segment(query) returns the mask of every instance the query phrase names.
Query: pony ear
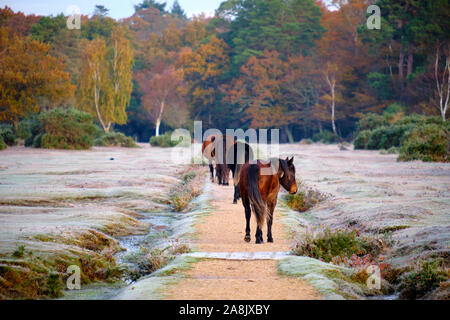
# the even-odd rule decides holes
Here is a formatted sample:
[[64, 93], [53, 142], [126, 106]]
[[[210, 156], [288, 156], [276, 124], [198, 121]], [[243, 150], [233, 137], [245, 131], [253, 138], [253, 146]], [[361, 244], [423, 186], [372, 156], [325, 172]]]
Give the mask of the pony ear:
[[282, 169], [282, 173], [281, 178], [283, 178], [287, 171], [287, 160], [282, 160], [281, 158], [279, 162], [280, 164]]
[[291, 157], [293, 158], [289, 160], [288, 163], [289, 164], [293, 164], [294, 160], [294, 157]]

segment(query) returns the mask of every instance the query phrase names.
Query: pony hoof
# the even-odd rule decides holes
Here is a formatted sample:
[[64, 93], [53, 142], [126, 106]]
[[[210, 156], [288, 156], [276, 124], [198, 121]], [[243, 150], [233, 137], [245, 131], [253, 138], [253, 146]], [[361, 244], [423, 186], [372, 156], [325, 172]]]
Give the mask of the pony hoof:
[[268, 243], [274, 243], [274, 240], [271, 238], [269, 238], [268, 241]]
[[256, 244], [264, 244], [264, 241], [262, 240], [258, 240], [257, 239]]
[[244, 240], [244, 241], [248, 243], [251, 242], [251, 237], [250, 236], [246, 236]]
[[235, 200], [234, 199], [233, 204], [237, 204], [237, 200]]

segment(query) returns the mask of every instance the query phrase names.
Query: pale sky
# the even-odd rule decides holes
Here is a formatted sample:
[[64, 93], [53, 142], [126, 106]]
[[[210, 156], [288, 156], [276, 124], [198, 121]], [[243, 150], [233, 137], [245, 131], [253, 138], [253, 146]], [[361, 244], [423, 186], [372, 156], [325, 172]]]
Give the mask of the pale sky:
[[[71, 5], [75, 5], [79, 7], [83, 15], [91, 15], [94, 10], [95, 5], [103, 5], [110, 10], [108, 16], [118, 19], [129, 17], [134, 13], [134, 5], [143, 2], [140, 0], [114, 0], [112, 1], [98, 0], [15, 0], [0, 0], [0, 8], [7, 6], [11, 8], [15, 11], [21, 11], [26, 14], [47, 15], [56, 15], [60, 13], [69, 14], [68, 9]], [[189, 17], [195, 14], [205, 13], [212, 16], [223, 0], [179, 0], [179, 2]], [[166, 2], [169, 10], [172, 6], [174, 0], [160, 0], [159, 2]]]

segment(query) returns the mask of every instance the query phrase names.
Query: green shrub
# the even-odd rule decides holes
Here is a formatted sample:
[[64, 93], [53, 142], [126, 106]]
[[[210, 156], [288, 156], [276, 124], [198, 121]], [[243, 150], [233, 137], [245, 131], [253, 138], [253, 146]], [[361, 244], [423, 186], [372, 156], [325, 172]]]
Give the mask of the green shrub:
[[402, 141], [406, 133], [414, 127], [414, 126], [410, 124], [408, 125], [397, 125], [386, 127], [381, 127], [371, 131], [369, 139], [365, 148], [371, 150], [390, 149], [392, 147], [400, 147]]
[[415, 299], [423, 297], [426, 294], [439, 286], [439, 283], [447, 280], [449, 275], [444, 270], [443, 266], [441, 266], [443, 260], [436, 260], [420, 261], [416, 267], [416, 269], [410, 272], [406, 273], [400, 277], [400, 283], [399, 287], [401, 299]]
[[41, 133], [39, 133], [39, 134], [33, 137], [32, 137], [30, 146], [34, 148], [41, 148], [42, 142], [42, 137], [45, 135]]
[[[95, 129], [91, 115], [72, 108], [68, 109], [58, 108], [56, 109], [42, 113], [39, 118], [42, 129], [44, 133], [41, 142], [41, 147], [49, 149], [75, 149], [79, 150], [91, 148], [93, 143], [93, 136]], [[35, 145], [35, 138], [32, 144]]]
[[298, 241], [293, 252], [295, 255], [302, 256], [306, 256], [322, 260], [329, 263], [336, 257], [344, 257], [349, 258], [355, 255], [361, 257], [369, 254], [376, 257], [382, 250], [382, 245], [375, 240], [363, 237], [356, 231], [340, 230], [333, 231], [327, 228], [317, 232], [307, 232], [302, 239]]
[[13, 146], [17, 144], [17, 138], [15, 134], [13, 126], [9, 124], [0, 124], [0, 135], [3, 139], [4, 143], [8, 146]]
[[435, 124], [442, 124], [442, 119], [439, 117], [429, 117], [421, 115], [415, 114], [410, 114], [412, 115], [405, 116], [399, 119], [394, 122], [395, 125], [413, 125], [418, 126], [416, 125]]
[[[42, 136], [44, 132], [40, 122], [38, 116], [32, 116], [21, 121], [18, 125], [17, 134], [18, 138], [25, 140], [25, 146], [28, 147], [40, 147], [40, 142], [39, 142], [37, 146], [33, 143], [36, 141], [41, 140]], [[41, 137], [38, 139], [35, 138], [40, 135]]]
[[293, 195], [289, 194], [286, 195], [285, 198], [287, 206], [294, 210], [301, 212], [305, 212], [317, 205], [319, 203], [325, 200], [327, 197], [326, 195], [316, 190], [303, 188], [298, 193]]
[[420, 160], [430, 162], [450, 162], [450, 132], [448, 124], [436, 125], [438, 124], [429, 124], [417, 127], [406, 135], [403, 143], [400, 149], [399, 161], [405, 161]]
[[371, 131], [369, 130], [364, 130], [360, 132], [359, 132], [354, 142], [354, 145], [355, 149], [361, 149], [359, 150], [366, 149], [366, 147], [371, 135]]
[[338, 143], [339, 139], [339, 137], [332, 132], [327, 130], [323, 130], [322, 132], [317, 133], [313, 135], [312, 140], [312, 141], [317, 142], [321, 142], [325, 144], [333, 144]]
[[405, 107], [399, 103], [393, 103], [386, 108], [383, 113], [383, 116], [387, 116], [397, 114], [406, 112], [405, 111]]
[[123, 133], [117, 132], [111, 132], [104, 134], [94, 140], [94, 145], [98, 146], [109, 147], [117, 147], [132, 148], [137, 147], [137, 146], [133, 139], [130, 137], [125, 136]]
[[396, 147], [392, 147], [388, 149], [387, 152], [389, 154], [397, 154], [399, 153], [399, 149]]
[[381, 127], [389, 125], [389, 123], [385, 117], [384, 116], [372, 113], [368, 113], [370, 114], [363, 115], [363, 117], [362, 117], [357, 125], [357, 132], [360, 132], [366, 130], [373, 130], [378, 128]]
[[0, 136], [0, 150], [4, 150], [7, 149], [7, 146], [5, 142], [4, 141], [2, 136]]
[[24, 257], [25, 251], [25, 246], [23, 245], [19, 245], [17, 249], [13, 252], [12, 256], [15, 258], [20, 259]]
[[172, 141], [172, 132], [168, 132], [163, 135], [159, 136], [155, 136], [150, 139], [150, 144], [155, 147], [169, 148], [172, 147], [186, 145], [186, 143], [182, 140], [184, 139], [180, 137], [179, 141]]

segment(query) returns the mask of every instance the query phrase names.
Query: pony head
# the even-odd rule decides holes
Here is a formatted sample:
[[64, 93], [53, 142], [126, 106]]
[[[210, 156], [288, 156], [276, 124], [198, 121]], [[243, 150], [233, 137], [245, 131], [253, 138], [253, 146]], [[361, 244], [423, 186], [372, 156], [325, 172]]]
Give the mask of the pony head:
[[286, 158], [286, 160], [280, 159], [279, 177], [280, 183], [290, 194], [296, 194], [298, 190], [298, 188], [296, 180], [296, 170], [294, 164], [294, 157], [291, 158], [293, 159]]

